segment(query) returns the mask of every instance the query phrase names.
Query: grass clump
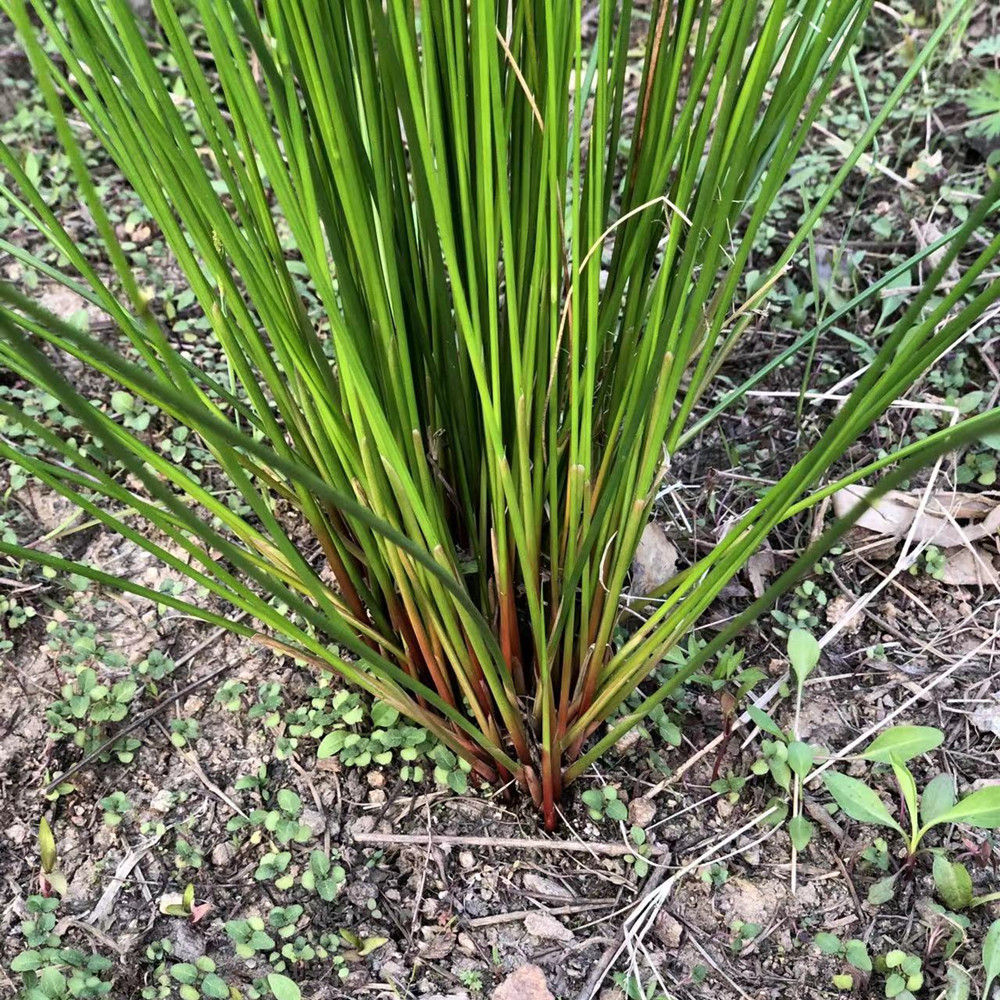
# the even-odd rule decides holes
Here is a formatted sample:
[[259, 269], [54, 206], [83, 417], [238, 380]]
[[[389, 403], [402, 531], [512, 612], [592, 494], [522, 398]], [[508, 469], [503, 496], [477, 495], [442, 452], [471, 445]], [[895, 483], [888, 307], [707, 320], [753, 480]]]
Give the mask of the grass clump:
[[[161, 74], [126, 0], [61, 0], [56, 5], [0, 0], [19, 32], [112, 273], [97, 268], [48, 207], [44, 189], [10, 150], [0, 146], [1, 191], [65, 260], [64, 271], [5, 240], [0, 245], [24, 265], [65, 284], [111, 318], [121, 343], [55, 319], [10, 286], [0, 289], [0, 361], [18, 378], [43, 390], [72, 421], [72, 433], [0, 396], [0, 413], [32, 438], [30, 453], [0, 440], [0, 453], [160, 560], [178, 577], [246, 614], [237, 620], [195, 601], [4, 539], [0, 551], [140, 594], [342, 675], [386, 706], [428, 729], [442, 746], [436, 764], [462, 785], [467, 770], [493, 783], [516, 779], [554, 825], [561, 788], [659, 705], [795, 579], [789, 574], [654, 691], [635, 694], [776, 526], [843, 484], [819, 485], [844, 452], [1000, 297], [1000, 286], [978, 282], [1000, 249], [1000, 237], [987, 232], [956, 283], [939, 284], [988, 217], [997, 189], [973, 210], [878, 345], [849, 397], [822, 432], [710, 551], [671, 579], [625, 642], [614, 641], [636, 546], [672, 461], [787, 353], [769, 358], [746, 383], [724, 389], [719, 372], [743, 349], [754, 315], [962, 6], [946, 17], [778, 257], [745, 294], [752, 245], [863, 28], [872, 0], [663, 0], [652, 5], [635, 114], [626, 81], [636, 17], [630, 1], [600, 0], [584, 19], [583, 3], [530, 0], [388, 0], [384, 5], [352, 0], [192, 0], [202, 34], [197, 53], [172, 1], [154, 0], [155, 26], [176, 62], [176, 73]], [[161, 321], [111, 222], [82, 146], [80, 125], [114, 159], [181, 271], [226, 360], [221, 374]], [[987, 413], [856, 471], [850, 481], [948, 447], [996, 424]], [[78, 390], [59, 363], [70, 356], [110, 385], [96, 400]], [[191, 474], [181, 460], [189, 447], [211, 458], [212, 476]], [[170, 433], [166, 448], [149, 437], [153, 415]]]

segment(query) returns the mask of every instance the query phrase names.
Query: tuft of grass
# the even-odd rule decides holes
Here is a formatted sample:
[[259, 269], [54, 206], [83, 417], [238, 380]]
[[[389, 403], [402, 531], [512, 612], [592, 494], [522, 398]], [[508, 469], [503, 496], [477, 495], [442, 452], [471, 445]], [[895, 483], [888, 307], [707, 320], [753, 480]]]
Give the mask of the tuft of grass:
[[[10, 286], [0, 286], [0, 358], [13, 376], [44, 390], [75, 423], [72, 437], [0, 396], [0, 415], [14, 419], [40, 445], [28, 452], [0, 439], [0, 454], [242, 616], [235, 620], [206, 601], [148, 588], [58, 555], [3, 540], [0, 551], [144, 596], [341, 675], [433, 733], [448, 754], [491, 783], [516, 778], [554, 826], [561, 790], [770, 605], [844, 525], [837, 526], [763, 596], [660, 686], [617, 714], [777, 525], [840, 487], [905, 459], [902, 469], [998, 425], [995, 414], [981, 415], [819, 488], [845, 451], [1000, 299], [1000, 286], [978, 280], [1000, 251], [1000, 235], [981, 233], [1000, 186], [969, 212], [923, 284], [882, 337], [851, 395], [821, 433], [711, 551], [669, 581], [623, 644], [613, 641], [637, 544], [673, 458], [788, 352], [737, 389], [719, 393], [717, 376], [744, 349], [754, 316], [964, 4], [954, 4], [776, 260], [744, 298], [751, 249], [868, 16], [873, 0], [660, 0], [652, 6], [635, 114], [626, 111], [633, 3], [600, 0], [586, 21], [581, 0], [385, 0], [192, 0], [203, 34], [196, 53], [171, 0], [153, 0], [156, 27], [177, 63], [177, 74], [161, 74], [127, 0], [60, 0], [55, 4], [0, 0], [16, 26], [110, 268], [98, 268], [67, 232], [17, 155], [0, 145], [1, 192], [67, 262], [63, 271], [3, 239], [0, 248], [106, 313], [122, 338], [114, 343], [53, 317]], [[163, 323], [117, 236], [83, 151], [84, 138], [99, 141], [131, 186], [186, 279], [228, 366], [220, 378]], [[150, 437], [151, 414], [216, 464], [205, 483]], [[86, 399], [65, 372], [72, 357], [108, 385], [102, 398]], [[957, 283], [940, 284], [961, 254], [965, 269]]]

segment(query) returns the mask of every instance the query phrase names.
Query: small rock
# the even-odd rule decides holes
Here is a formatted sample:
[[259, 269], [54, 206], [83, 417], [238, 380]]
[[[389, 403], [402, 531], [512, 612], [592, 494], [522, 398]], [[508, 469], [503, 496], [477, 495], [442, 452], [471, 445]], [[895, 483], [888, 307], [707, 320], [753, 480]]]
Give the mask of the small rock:
[[232, 859], [235, 854], [235, 849], [229, 841], [219, 843], [213, 847], [210, 856], [211, 863], [215, 867], [223, 867]]
[[543, 971], [536, 965], [528, 964], [518, 968], [507, 977], [494, 991], [492, 995], [492, 1000], [556, 1000], [549, 989]]
[[628, 808], [628, 814], [630, 823], [644, 829], [652, 822], [656, 812], [656, 806], [651, 800], [640, 796], [630, 802]]
[[665, 910], [661, 910], [654, 923], [654, 932], [658, 939], [670, 950], [676, 950], [680, 945], [683, 932], [683, 928], [677, 919]]
[[374, 815], [362, 815], [353, 821], [350, 826], [351, 836], [370, 832], [374, 829], [377, 817]]
[[476, 866], [476, 859], [472, 853], [468, 851], [463, 851], [459, 853], [459, 863], [462, 868], [468, 871]]
[[173, 943], [173, 957], [183, 962], [192, 963], [205, 956], [205, 938], [201, 934], [194, 930], [187, 920], [179, 920], [171, 928], [171, 936]]
[[387, 798], [386, 792], [382, 789], [378, 788], [373, 788], [368, 793], [367, 797], [370, 804], [377, 805], [382, 805], [386, 802]]
[[735, 806], [725, 798], [720, 798], [716, 803], [716, 810], [721, 819], [727, 819], [734, 813]]
[[383, 773], [379, 771], [371, 771], [367, 773], [366, 778], [368, 785], [373, 788], [382, 788], [385, 783], [385, 777]]
[[315, 809], [306, 808], [302, 811], [300, 819], [302, 824], [306, 826], [317, 836], [323, 834], [326, 824], [326, 819], [324, 815]]
[[524, 919], [524, 924], [529, 934], [544, 940], [551, 940], [565, 942], [573, 940], [573, 932], [552, 915], [541, 911], [528, 914]]
[[150, 810], [156, 812], [164, 814], [170, 811], [174, 803], [172, 792], [169, 789], [163, 788], [157, 791], [149, 803]]
[[15, 823], [8, 827], [6, 834], [9, 839], [16, 845], [23, 844], [28, 837], [28, 827], [20, 823]]
[[552, 879], [538, 874], [529, 872], [523, 876], [523, 886], [525, 891], [533, 895], [547, 897], [554, 899], [573, 899], [573, 893]]

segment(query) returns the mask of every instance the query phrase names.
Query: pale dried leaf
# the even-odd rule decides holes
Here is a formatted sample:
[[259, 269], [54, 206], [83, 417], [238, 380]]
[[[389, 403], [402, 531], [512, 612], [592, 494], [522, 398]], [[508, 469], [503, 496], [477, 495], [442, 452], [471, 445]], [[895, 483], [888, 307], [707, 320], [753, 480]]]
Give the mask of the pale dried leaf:
[[675, 572], [678, 556], [677, 550], [672, 541], [668, 538], [662, 525], [656, 522], [651, 522], [646, 525], [639, 542], [632, 567], [632, 591], [635, 595], [644, 596], [672, 578]]
[[994, 700], [975, 709], [970, 716], [970, 722], [980, 730], [1000, 737], [1000, 701]]
[[773, 552], [769, 549], [762, 549], [751, 555], [746, 564], [746, 572], [754, 598], [759, 598], [764, 594], [771, 577], [775, 571], [775, 562]]

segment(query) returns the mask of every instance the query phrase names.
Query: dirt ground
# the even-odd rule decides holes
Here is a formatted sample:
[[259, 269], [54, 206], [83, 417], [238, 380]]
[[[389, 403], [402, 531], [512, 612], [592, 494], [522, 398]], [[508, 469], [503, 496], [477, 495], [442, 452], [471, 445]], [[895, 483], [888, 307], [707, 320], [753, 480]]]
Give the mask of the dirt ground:
[[[39, 893], [39, 819], [52, 825], [65, 890], [50, 933], [66, 948], [107, 959], [112, 998], [185, 996], [177, 966], [196, 967], [203, 997], [209, 972], [224, 981], [232, 997], [270, 996], [268, 973], [294, 978], [307, 1000], [382, 996], [447, 1000], [591, 1000], [887, 996], [885, 968], [867, 973], [816, 946], [818, 933], [863, 941], [873, 959], [900, 951], [920, 958], [919, 998], [955, 997], [983, 995], [985, 937], [1000, 908], [994, 900], [956, 914], [940, 904], [927, 855], [904, 867], [899, 837], [832, 812], [821, 782], [808, 783], [802, 806], [817, 828], [805, 850], [794, 853], [786, 825], [767, 822], [780, 789], [753, 769], [767, 737], [743, 718], [726, 741], [720, 699], [708, 686], [692, 686], [670, 710], [681, 744], [653, 726], [623, 741], [563, 797], [561, 830], [546, 835], [529, 805], [505, 791], [436, 779], [434, 759], [364, 751], [349, 761], [316, 753], [324, 733], [341, 727], [366, 740], [377, 727], [369, 706], [336, 680], [320, 683], [313, 670], [145, 602], [10, 565], [0, 572], [0, 595], [33, 613], [24, 618], [6, 604], [0, 667], [0, 996], [18, 996], [22, 978], [11, 963], [32, 943], [24, 929]], [[938, 727], [945, 741], [911, 763], [919, 788], [939, 772], [953, 775], [960, 793], [1000, 781], [1000, 591], [988, 580], [900, 568], [901, 541], [858, 529], [779, 610], [788, 616], [802, 611], [825, 650], [806, 688], [798, 735], [827, 751], [844, 774], [871, 776], [872, 766], [850, 755], [890, 723]], [[981, 181], [991, 146], [960, 131], [964, 110], [947, 93], [967, 84], [961, 59], [997, 31], [995, 10], [979, 4], [954, 62], [942, 67], [935, 112], [932, 80], [882, 143], [897, 152], [896, 169], [921, 165], [917, 194], [883, 174], [860, 178], [843, 203], [894, 223], [880, 244], [861, 226], [844, 238], [844, 216], [831, 216], [796, 280], [851, 285], [917, 248], [926, 234], [914, 205], [937, 205], [944, 187]], [[776, 371], [742, 412], [680, 462], [657, 516], [680, 555], [712, 542], [758, 481], [815, 426], [789, 418], [803, 370], [795, 365]], [[145, 553], [87, 523], [37, 483], [16, 485], [9, 467], [2, 529], [44, 545], [52, 535], [75, 557], [158, 588], [165, 576]], [[767, 619], [742, 638], [743, 666], [762, 670], [753, 695], [784, 729], [792, 724], [781, 619]], [[993, 325], [945, 365], [952, 381], [923, 383], [918, 398], [933, 402], [979, 390], [995, 402], [998, 386]], [[830, 514], [826, 509], [776, 535], [767, 554], [726, 591], [704, 628], [738, 611]], [[9, 31], [1, 37], [8, 142], [43, 151], [46, 140]], [[952, 825], [927, 841], [968, 865], [976, 898], [1000, 891], [993, 834]], [[959, 455], [909, 488], [970, 491], [996, 506], [989, 480], [960, 477], [966, 458]], [[580, 793], [607, 787], [627, 806], [628, 821], [593, 816]], [[916, 431], [909, 413], [895, 415], [850, 463]], [[872, 87], [899, 68], [892, 58], [865, 50], [858, 59]], [[108, 692], [74, 715], [81, 666]], [[828, 387], [855, 361], [834, 349], [816, 362]], [[927, 166], [920, 123], [930, 117], [946, 166]], [[173, 319], [190, 319], [167, 265], [158, 301], [177, 304]], [[156, 263], [156, 239], [122, 210], [139, 250]], [[83, 305], [44, 285], [35, 291], [68, 316]], [[902, 810], [890, 775], [883, 769], [872, 779], [895, 811]], [[828, 167], [836, 153], [819, 137], [809, 156]], [[905, 32], [884, 15], [879, 27], [899, 45]], [[893, 896], [880, 902], [878, 884], [898, 870]], [[97, 713], [120, 685], [122, 712]], [[997, 556], [995, 531], [976, 550], [989, 561]], [[0, 249], [0, 270], [10, 279], [21, 273]], [[30, 244], [27, 232], [14, 226], [3, 238]], [[771, 317], [761, 317], [761, 346], [771, 335]], [[628, 920], [638, 912], [649, 918], [643, 932]], [[631, 829], [641, 829], [647, 850], [640, 853]], [[776, 313], [796, 308], [791, 292]], [[179, 898], [193, 885], [194, 907]]]

